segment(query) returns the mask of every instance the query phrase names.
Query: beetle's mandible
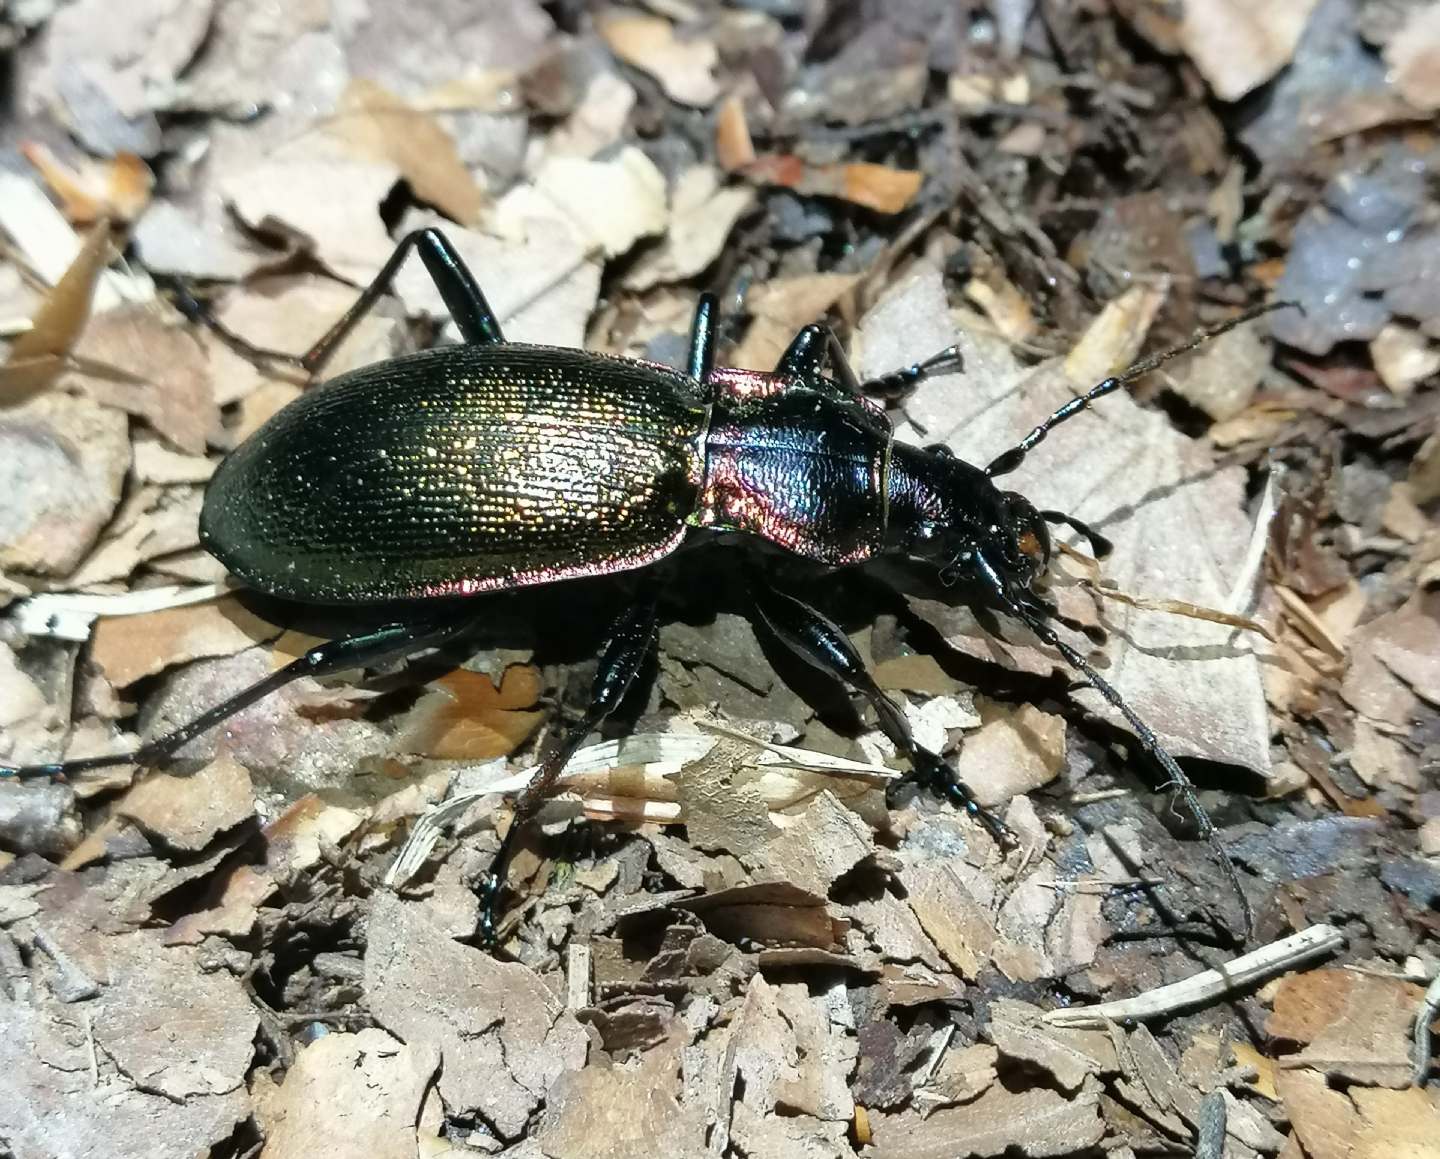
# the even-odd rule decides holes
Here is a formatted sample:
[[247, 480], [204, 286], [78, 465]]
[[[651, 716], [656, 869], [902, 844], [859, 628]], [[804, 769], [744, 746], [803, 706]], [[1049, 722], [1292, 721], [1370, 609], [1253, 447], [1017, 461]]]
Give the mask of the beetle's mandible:
[[[508, 341], [478, 285], [442, 232], [429, 228], [409, 235], [351, 309], [298, 363], [314, 376], [387, 287], [408, 253], [420, 255], [465, 340], [354, 370], [310, 391], [269, 420], [221, 464], [207, 490], [201, 520], [201, 542], [236, 576], [262, 592], [303, 603], [341, 605], [417, 600], [420, 615], [322, 644], [261, 682], [132, 753], [0, 770], [10, 776], [63, 776], [114, 764], [160, 764], [200, 733], [295, 678], [366, 666], [425, 649], [464, 632], [474, 616], [448, 597], [646, 568], [710, 532], [743, 533], [830, 568], [892, 555], [913, 561], [1021, 622], [1065, 659], [1123, 715], [1215, 848], [1250, 924], [1246, 896], [1183, 771], [1109, 684], [1054, 629], [1058, 613], [1035, 588], [1051, 557], [1050, 524], [1067, 524], [1105, 553], [1105, 539], [1061, 512], [1038, 510], [1021, 495], [996, 486], [1056, 425], [1183, 350], [1264, 310], [1252, 310], [1098, 385], [1063, 407], [984, 468], [961, 461], [943, 446], [917, 447], [896, 442], [890, 420], [871, 396], [901, 393], [931, 373], [961, 368], [955, 348], [871, 382], [859, 382], [830, 328], [812, 324], [798, 334], [772, 373], [716, 368], [716, 305], [709, 294], [699, 299], [685, 368]], [[916, 743], [901, 708], [878, 688], [842, 630], [806, 603], [763, 582], [755, 585], [756, 610], [778, 640], [867, 699], [920, 785], [939, 793], [1003, 839], [1007, 835], [939, 755]], [[514, 803], [514, 817], [481, 889], [480, 938], [495, 939], [499, 896], [518, 837], [584, 739], [620, 703], [655, 641], [655, 589], [642, 584], [640, 599], [612, 626], [584, 717], [568, 729]], [[257, 358], [283, 357], [251, 347], [223, 332]]]

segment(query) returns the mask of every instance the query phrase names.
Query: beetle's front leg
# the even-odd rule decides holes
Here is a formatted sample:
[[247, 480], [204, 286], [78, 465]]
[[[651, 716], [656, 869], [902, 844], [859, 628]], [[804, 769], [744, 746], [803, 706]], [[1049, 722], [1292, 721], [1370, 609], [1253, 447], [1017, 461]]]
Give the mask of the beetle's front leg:
[[[810, 664], [835, 677], [867, 699], [877, 713], [881, 729], [912, 764], [911, 779], [942, 796], [983, 825], [998, 840], [1008, 844], [1012, 839], [1009, 831], [997, 817], [980, 804], [946, 761], [915, 741], [910, 725], [899, 705], [878, 687], [855, 649], [841, 629], [808, 604], [760, 584], [753, 595], [762, 617], [777, 639]], [[894, 781], [887, 789], [887, 801], [892, 799], [894, 789], [904, 781]]]
[[814, 381], [827, 364], [835, 379], [849, 396], [882, 398], [889, 402], [897, 402], [928, 378], [936, 375], [961, 372], [965, 366], [959, 346], [952, 346], [919, 362], [872, 379], [861, 381], [851, 365], [842, 345], [832, 329], [824, 323], [813, 323], [803, 328], [795, 337], [777, 365], [775, 374]]
[[497, 905], [521, 831], [552, 792], [562, 772], [586, 738], [621, 704], [655, 642], [657, 620], [656, 599], [652, 590], [615, 622], [603, 653], [592, 686], [589, 705], [582, 720], [569, 729], [560, 743], [547, 755], [533, 778], [514, 800], [512, 821], [477, 891], [481, 900], [477, 934], [483, 944], [493, 945], [497, 932]]

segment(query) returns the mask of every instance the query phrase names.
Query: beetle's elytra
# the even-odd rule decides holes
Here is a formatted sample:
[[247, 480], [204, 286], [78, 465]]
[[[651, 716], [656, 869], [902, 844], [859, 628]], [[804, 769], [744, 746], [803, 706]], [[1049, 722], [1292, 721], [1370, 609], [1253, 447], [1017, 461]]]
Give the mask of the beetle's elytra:
[[[1053, 427], [1182, 350], [1261, 311], [1252, 311], [1090, 389], [983, 468], [956, 459], [946, 448], [902, 445], [872, 394], [894, 394], [936, 371], [960, 369], [954, 349], [870, 383], [858, 382], [832, 332], [820, 323], [801, 330], [773, 373], [714, 368], [715, 299], [701, 296], [685, 369], [565, 349], [508, 343], [478, 286], [442, 233], [432, 229], [409, 235], [355, 305], [298, 363], [314, 374], [384, 291], [408, 252], [419, 252], [458, 325], [465, 342], [380, 362], [316, 387], [273, 417], [224, 461], [207, 489], [201, 521], [202, 543], [237, 576], [258, 590], [306, 604], [362, 604], [412, 599], [417, 615], [318, 646], [271, 677], [130, 754], [2, 770], [20, 776], [60, 776], [108, 765], [161, 763], [196, 735], [292, 679], [362, 666], [417, 651], [461, 633], [471, 623], [465, 600], [437, 599], [646, 567], [714, 531], [736, 532], [832, 568], [886, 555], [908, 559], [1023, 623], [1061, 654], [1124, 715], [1216, 849], [1249, 921], [1246, 897], [1184, 773], [1108, 683], [1053, 629], [1056, 613], [1035, 589], [1052, 553], [1047, 523], [1068, 523], [1103, 553], [1106, 541], [1063, 513], [1037, 510], [1021, 496], [996, 486]], [[1004, 826], [978, 805], [941, 757], [915, 743], [902, 710], [876, 686], [841, 629], [796, 597], [756, 583], [756, 610], [780, 642], [868, 699], [920, 785], [940, 793], [1003, 838]], [[638, 602], [612, 627], [584, 718], [569, 729], [514, 804], [515, 816], [482, 888], [480, 937], [494, 940], [498, 898], [522, 823], [534, 813], [583, 739], [618, 705], [655, 642], [655, 587], [642, 584]], [[222, 335], [257, 358], [288, 357], [254, 349], [222, 329]]]

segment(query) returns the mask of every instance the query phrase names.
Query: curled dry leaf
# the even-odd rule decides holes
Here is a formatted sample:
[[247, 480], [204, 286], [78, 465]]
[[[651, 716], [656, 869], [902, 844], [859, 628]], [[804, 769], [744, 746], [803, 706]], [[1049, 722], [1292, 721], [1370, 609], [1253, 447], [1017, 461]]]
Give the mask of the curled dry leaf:
[[60, 202], [65, 215], [72, 223], [85, 225], [110, 220], [133, 223], [148, 207], [155, 176], [142, 159], [132, 153], [122, 153], [103, 161], [84, 159], [77, 169], [67, 165], [42, 143], [28, 142], [21, 145], [21, 152], [40, 174]]
[[217, 176], [217, 186], [246, 225], [261, 232], [284, 230], [302, 237], [322, 264], [343, 278], [361, 285], [368, 284], [395, 248], [380, 216], [380, 205], [401, 175], [393, 163], [382, 163], [339, 154], [333, 144], [329, 150], [317, 148], [313, 137], [252, 164]]
[[113, 251], [108, 222], [102, 221], [93, 227], [63, 274], [46, 296], [31, 320], [30, 329], [18, 335], [12, 344], [0, 378], [0, 404], [9, 405], [19, 402], [47, 388], [63, 368], [63, 359], [80, 337], [89, 319], [97, 283]]

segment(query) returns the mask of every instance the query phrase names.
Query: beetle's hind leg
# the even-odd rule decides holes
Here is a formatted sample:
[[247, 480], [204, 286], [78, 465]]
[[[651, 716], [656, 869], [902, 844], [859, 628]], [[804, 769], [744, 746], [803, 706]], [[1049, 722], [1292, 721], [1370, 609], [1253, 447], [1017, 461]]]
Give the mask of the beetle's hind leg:
[[179, 752], [189, 742], [254, 703], [301, 677], [326, 675], [351, 669], [367, 667], [398, 657], [410, 655], [459, 635], [470, 623], [468, 618], [451, 617], [441, 620], [395, 623], [317, 645], [300, 657], [181, 726], [131, 752], [17, 767], [0, 765], [0, 777], [22, 779], [66, 777], [91, 770], [134, 764], [143, 768], [161, 764]]
[[566, 732], [561, 742], [548, 753], [533, 778], [514, 800], [512, 821], [477, 891], [481, 900], [477, 936], [484, 945], [494, 945], [498, 929], [498, 902], [521, 831], [551, 794], [561, 773], [587, 737], [621, 704], [655, 643], [657, 616], [655, 592], [650, 590], [615, 622], [599, 663], [585, 716]]
[[[813, 666], [833, 676], [866, 698], [876, 711], [881, 729], [912, 764], [910, 779], [944, 797], [981, 824], [1000, 842], [1008, 845], [1013, 839], [1002, 821], [983, 806], [944, 759], [915, 741], [910, 725], [899, 705], [880, 689], [843, 631], [813, 607], [765, 585], [757, 585], [753, 596], [763, 619], [779, 641]], [[887, 799], [891, 799], [899, 780], [887, 788]]]
[[431, 227], [411, 232], [404, 237], [379, 272], [340, 319], [303, 355], [270, 350], [251, 343], [224, 325], [178, 279], [169, 280], [176, 308], [190, 320], [203, 324], [244, 357], [253, 362], [277, 361], [297, 366], [312, 375], [318, 375], [347, 336], [390, 289], [396, 274], [412, 250], [419, 255], [466, 344], [497, 344], [505, 342], [499, 321], [461, 255], [439, 229]]

